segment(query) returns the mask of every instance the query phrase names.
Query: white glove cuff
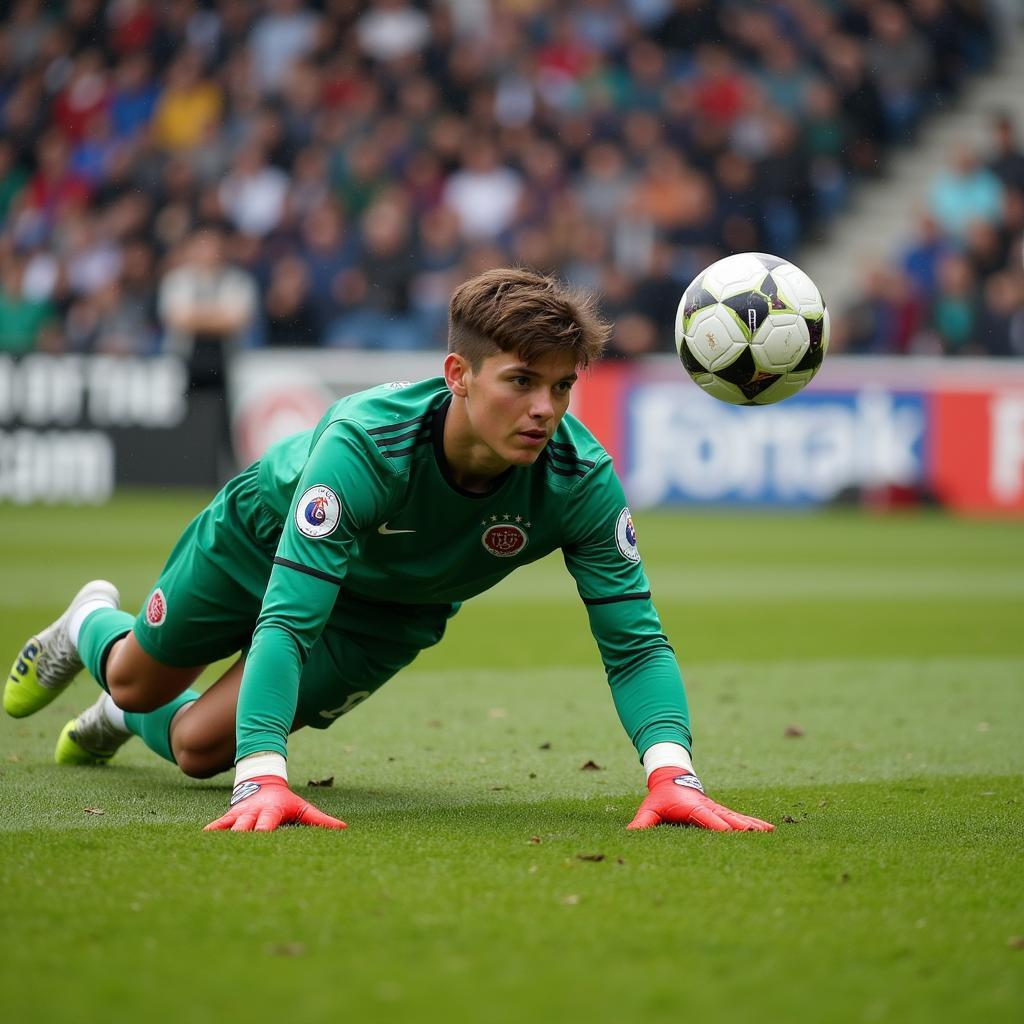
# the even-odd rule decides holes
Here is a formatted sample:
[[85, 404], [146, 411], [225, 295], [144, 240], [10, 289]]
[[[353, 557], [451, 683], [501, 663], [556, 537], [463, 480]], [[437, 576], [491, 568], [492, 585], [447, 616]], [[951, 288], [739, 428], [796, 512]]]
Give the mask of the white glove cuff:
[[236, 763], [235, 786], [255, 777], [269, 775], [281, 777], [287, 783], [288, 777], [285, 757], [275, 752], [262, 752], [242, 758]]
[[674, 767], [683, 769], [695, 775], [690, 754], [681, 744], [669, 742], [654, 743], [644, 752], [642, 760], [648, 779], [655, 770], [664, 767]]

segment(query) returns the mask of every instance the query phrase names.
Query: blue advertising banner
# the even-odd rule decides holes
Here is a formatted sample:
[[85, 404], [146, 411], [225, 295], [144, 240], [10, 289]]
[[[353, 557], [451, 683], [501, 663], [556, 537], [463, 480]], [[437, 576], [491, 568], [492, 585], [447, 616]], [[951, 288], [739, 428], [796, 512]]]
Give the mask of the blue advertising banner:
[[921, 485], [926, 479], [928, 435], [927, 395], [872, 389], [831, 393], [817, 391], [796, 396], [776, 406], [751, 408], [726, 405], [681, 382], [636, 384], [625, 392], [623, 447], [618, 464], [631, 500], [638, 505], [686, 504], [799, 505], [828, 501], [846, 486]]

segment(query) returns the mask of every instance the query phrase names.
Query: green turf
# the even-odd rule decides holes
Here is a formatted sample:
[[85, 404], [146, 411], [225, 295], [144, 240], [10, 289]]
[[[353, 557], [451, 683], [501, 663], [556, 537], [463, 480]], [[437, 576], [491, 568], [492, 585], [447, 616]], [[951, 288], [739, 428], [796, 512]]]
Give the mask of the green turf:
[[[774, 835], [718, 835], [676, 829], [624, 832], [643, 790], [640, 771], [614, 714], [582, 609], [558, 559], [533, 566], [461, 612], [442, 644], [332, 730], [294, 737], [290, 771], [304, 793], [352, 826], [343, 834], [294, 829], [270, 836], [203, 835], [198, 828], [223, 810], [230, 778], [192, 783], [134, 741], [105, 769], [61, 769], [49, 762], [59, 728], [96, 692], [85, 678], [34, 719], [0, 721], [0, 1019], [14, 1021], [584, 1021], [1019, 1021], [1024, 1013], [1024, 751], [1024, 541], [1020, 524], [959, 522], [932, 515], [883, 519], [841, 515], [743, 517], [640, 514], [640, 540], [659, 607], [687, 675], [700, 773], [716, 798], [779, 824]], [[103, 509], [0, 509], [0, 647], [10, 653], [93, 574], [113, 577], [129, 605], [140, 603], [177, 531], [200, 499], [136, 497]], [[333, 788], [305, 789], [303, 782], [328, 776]]]

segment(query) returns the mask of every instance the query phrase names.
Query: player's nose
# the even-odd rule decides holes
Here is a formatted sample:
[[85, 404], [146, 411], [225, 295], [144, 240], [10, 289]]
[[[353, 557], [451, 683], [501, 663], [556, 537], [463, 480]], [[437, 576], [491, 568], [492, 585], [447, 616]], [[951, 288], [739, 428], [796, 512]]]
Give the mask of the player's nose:
[[531, 403], [530, 414], [533, 419], [543, 421], [551, 418], [554, 414], [554, 407], [549, 395], [546, 392], [541, 394], [535, 394]]

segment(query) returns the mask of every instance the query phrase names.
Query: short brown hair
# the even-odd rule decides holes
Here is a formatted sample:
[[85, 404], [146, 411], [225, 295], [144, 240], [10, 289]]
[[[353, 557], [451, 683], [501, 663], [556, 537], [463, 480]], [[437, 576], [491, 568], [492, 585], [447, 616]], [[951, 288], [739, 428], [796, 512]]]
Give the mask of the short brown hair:
[[467, 280], [455, 290], [450, 301], [448, 349], [466, 358], [475, 371], [483, 360], [499, 351], [516, 353], [528, 364], [551, 352], [572, 351], [578, 367], [585, 368], [600, 356], [610, 332], [610, 326], [598, 313], [591, 295], [568, 288], [553, 278], [518, 268], [495, 268]]

